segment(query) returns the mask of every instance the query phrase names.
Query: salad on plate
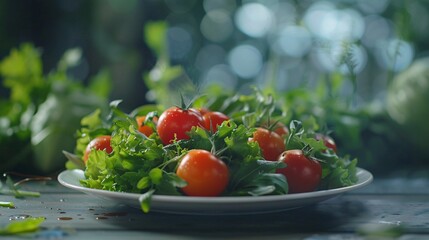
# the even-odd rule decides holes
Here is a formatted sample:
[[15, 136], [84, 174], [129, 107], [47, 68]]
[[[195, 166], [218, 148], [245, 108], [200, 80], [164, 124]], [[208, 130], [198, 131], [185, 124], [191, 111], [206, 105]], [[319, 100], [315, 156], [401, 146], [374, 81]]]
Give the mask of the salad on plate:
[[93, 189], [141, 194], [140, 203], [143, 211], [148, 213], [153, 195], [168, 195], [194, 197], [250, 196], [281, 195], [325, 190], [351, 186], [357, 182], [357, 159], [337, 155], [337, 147], [327, 131], [317, 125], [317, 120], [303, 122], [289, 118], [276, 104], [272, 97], [255, 90], [253, 95], [236, 95], [220, 99], [211, 99], [203, 96], [186, 104], [183, 98], [180, 106], [144, 105], [127, 114], [120, 109], [120, 101], [113, 101], [110, 105], [110, 112], [95, 111], [81, 120], [81, 126], [76, 135], [76, 146], [73, 153], [64, 152], [68, 159], [67, 168], [81, 168], [84, 172], [85, 179], [79, 180], [82, 186]]

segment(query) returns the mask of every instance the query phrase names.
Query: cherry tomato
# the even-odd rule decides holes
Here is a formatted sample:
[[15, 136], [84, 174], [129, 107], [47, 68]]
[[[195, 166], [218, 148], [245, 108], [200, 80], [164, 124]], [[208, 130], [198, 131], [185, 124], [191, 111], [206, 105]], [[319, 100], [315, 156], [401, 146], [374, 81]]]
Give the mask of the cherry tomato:
[[[144, 124], [145, 119], [146, 121], [146, 116], [138, 116], [137, 118], [136, 116], [137, 125], [138, 123], [138, 128], [139, 132], [140, 132], [147, 136], [150, 136], [154, 131], [152, 127], [145, 125]], [[157, 123], [157, 119], [155, 116], [152, 121], [156, 124]]]
[[209, 112], [210, 112], [210, 110], [204, 107], [199, 108], [195, 109], [199, 112], [200, 112], [201, 115], [203, 115]]
[[229, 180], [229, 172], [225, 163], [206, 150], [192, 149], [182, 159], [178, 166], [176, 173], [178, 176], [187, 182], [187, 186], [183, 187], [182, 189], [185, 194], [191, 196], [219, 196], [225, 189]]
[[315, 137], [318, 140], [323, 140], [324, 143], [326, 147], [331, 149], [335, 152], [337, 152], [337, 147], [335, 141], [330, 137], [326, 135], [320, 134], [316, 134]]
[[288, 150], [282, 153], [279, 158], [279, 161], [282, 161], [288, 165], [285, 168], [277, 169], [277, 172], [282, 174], [286, 177], [289, 187], [289, 193], [298, 193], [315, 191], [321, 180], [322, 170], [320, 163], [318, 161], [310, 159], [304, 155], [303, 151], [295, 149], [293, 150]]
[[284, 138], [288, 136], [289, 135], [289, 131], [288, 127], [283, 124], [284, 123], [278, 122], [277, 122], [275, 127], [274, 128], [274, 132], [275, 132], [280, 135], [280, 136]]
[[189, 136], [187, 134], [193, 126], [203, 127], [202, 117], [199, 112], [194, 109], [182, 109], [178, 107], [171, 107], [162, 113], [158, 120], [157, 129], [160, 138], [165, 145], [172, 143], [176, 138], [176, 140], [189, 139]]
[[[273, 128], [272, 128], [274, 132], [275, 132], [281, 136], [281, 137], [285, 138], [289, 135], [289, 131], [288, 127], [284, 124], [280, 122], [277, 122]], [[267, 123], [263, 123], [262, 126], [266, 128], [270, 128], [270, 125]]]
[[210, 131], [215, 132], [217, 131], [218, 126], [219, 126], [225, 121], [229, 120], [229, 117], [226, 115], [220, 112], [208, 112], [203, 115], [203, 124], [204, 128]]
[[285, 145], [284, 140], [281, 136], [274, 132], [264, 128], [257, 128], [255, 132], [253, 134], [253, 138], [249, 139], [252, 141], [256, 141], [261, 149], [263, 156], [266, 160], [275, 161], [277, 160], [281, 153], [285, 151], [286, 150], [286, 146]]
[[110, 154], [113, 150], [110, 144], [111, 140], [111, 136], [107, 135], [102, 135], [104, 136], [99, 136], [90, 141], [90, 143], [88, 144], [84, 153], [83, 160], [86, 165], [86, 163], [89, 157], [89, 155], [93, 149], [99, 150], [103, 150]]

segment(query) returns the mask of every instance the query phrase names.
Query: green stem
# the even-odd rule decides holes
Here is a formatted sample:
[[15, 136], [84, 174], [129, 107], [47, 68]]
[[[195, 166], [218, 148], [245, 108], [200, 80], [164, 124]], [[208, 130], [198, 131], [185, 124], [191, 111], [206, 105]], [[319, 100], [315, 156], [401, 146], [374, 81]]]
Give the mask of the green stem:
[[0, 194], [7, 195], [12, 195], [16, 197], [16, 198], [31, 197], [40, 197], [40, 192], [27, 191], [21, 190], [2, 190], [1, 192], [0, 190]]
[[279, 66], [279, 59], [278, 55], [270, 51], [271, 59], [271, 66], [267, 72], [266, 81], [266, 91], [268, 88], [269, 92], [275, 92], [276, 78]]
[[158, 167], [158, 168], [163, 169], [168, 165], [171, 163], [172, 163], [181, 159], [185, 154], [186, 153], [182, 153], [182, 154], [171, 159], [165, 162], [161, 163]]

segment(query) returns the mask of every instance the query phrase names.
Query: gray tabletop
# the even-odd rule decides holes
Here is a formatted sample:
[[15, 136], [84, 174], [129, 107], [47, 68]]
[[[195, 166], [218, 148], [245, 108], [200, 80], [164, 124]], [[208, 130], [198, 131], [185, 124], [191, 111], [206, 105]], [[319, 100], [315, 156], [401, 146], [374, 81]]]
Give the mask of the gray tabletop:
[[313, 205], [291, 210], [267, 214], [203, 216], [154, 213], [144, 214], [138, 209], [115, 202], [84, 194], [64, 187], [55, 181], [26, 183], [22, 188], [40, 191], [42, 195], [38, 198], [29, 198], [17, 199], [12, 196], [0, 195], [0, 201], [11, 201], [15, 203], [15, 208], [0, 208], [0, 227], [4, 227], [15, 218], [24, 218], [29, 216], [46, 218], [37, 232], [11, 236], [0, 236], [5, 239], [131, 239], [259, 239], [341, 239], [366, 239], [370, 237], [376, 238], [389, 236], [396, 239], [429, 239], [429, 176], [416, 174], [412, 176], [400, 175], [394, 177], [376, 178], [369, 186]]

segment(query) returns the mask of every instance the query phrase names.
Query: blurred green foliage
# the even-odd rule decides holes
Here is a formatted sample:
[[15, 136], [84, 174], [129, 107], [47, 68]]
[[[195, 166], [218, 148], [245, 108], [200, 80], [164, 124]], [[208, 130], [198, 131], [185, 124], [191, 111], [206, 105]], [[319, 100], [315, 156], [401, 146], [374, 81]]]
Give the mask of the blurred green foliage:
[[47, 74], [43, 73], [41, 54], [39, 50], [30, 44], [23, 44], [18, 48], [12, 49], [9, 56], [5, 57], [0, 63], [0, 74], [3, 79], [3, 86], [10, 90], [10, 98], [0, 98], [0, 153], [1, 157], [0, 168], [1, 172], [16, 169], [22, 171], [36, 173], [48, 173], [58, 170], [63, 167], [65, 160], [61, 153], [62, 149], [74, 147], [74, 135], [82, 117], [98, 108], [106, 108], [108, 96], [110, 92], [111, 80], [108, 72], [102, 71], [92, 78], [88, 87], [84, 86], [81, 81], [70, 77], [67, 72], [79, 63], [81, 56], [81, 49], [71, 49], [65, 52], [57, 67]]

